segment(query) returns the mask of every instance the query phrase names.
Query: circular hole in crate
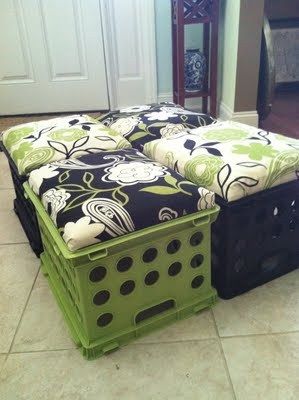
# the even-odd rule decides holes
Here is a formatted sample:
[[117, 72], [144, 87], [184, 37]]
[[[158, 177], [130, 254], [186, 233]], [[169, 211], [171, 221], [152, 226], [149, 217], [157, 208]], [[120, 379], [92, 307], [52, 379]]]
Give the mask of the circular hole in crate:
[[155, 271], [150, 271], [145, 277], [144, 281], [146, 285], [152, 285], [157, 282], [158, 278], [159, 280], [159, 275], [158, 271], [157, 271], [153, 270]]
[[171, 241], [167, 246], [167, 253], [169, 254], [173, 254], [177, 252], [180, 248], [181, 246], [181, 242], [179, 240], [175, 239]]
[[296, 200], [292, 200], [290, 204], [290, 205], [292, 212], [296, 212], [296, 202], [297, 204]]
[[127, 295], [131, 293], [135, 288], [135, 282], [132, 280], [128, 280], [123, 283], [120, 288], [120, 293], [123, 295]]
[[93, 298], [93, 303], [96, 305], [102, 305], [106, 303], [109, 299], [110, 298], [110, 294], [109, 291], [105, 290], [103, 290], [96, 293]]
[[233, 219], [234, 223], [237, 227], [246, 227], [249, 223], [250, 221], [247, 214], [245, 213], [239, 212], [235, 214], [235, 218]]
[[157, 256], [158, 252], [156, 248], [150, 248], [146, 250], [143, 255], [143, 261], [146, 263], [152, 262]]
[[196, 232], [191, 236], [190, 241], [190, 245], [193, 246], [197, 246], [201, 243], [203, 239], [203, 235], [202, 232]]
[[212, 264], [213, 268], [219, 268], [220, 264], [219, 262], [219, 258], [217, 254], [213, 253], [212, 254]]
[[192, 289], [193, 288], [199, 288], [202, 284], [204, 281], [204, 277], [201, 275], [196, 276], [192, 281], [191, 284]]
[[297, 220], [296, 218], [292, 218], [290, 221], [289, 225], [289, 229], [292, 231], [294, 231], [296, 228], [297, 224]]
[[120, 272], [124, 272], [130, 269], [133, 264], [133, 259], [130, 257], [124, 257], [118, 261], [117, 266], [117, 270]]
[[237, 272], [239, 272], [244, 269], [245, 265], [245, 263], [244, 258], [240, 257], [241, 258], [238, 258], [234, 265], [234, 270]]
[[263, 229], [256, 233], [256, 234], [255, 238], [256, 242], [259, 246], [263, 245], [265, 241], [266, 233], [264, 230], [265, 229]]
[[101, 315], [100, 315], [97, 320], [97, 325], [100, 327], [104, 327], [111, 323], [112, 319], [113, 319], [113, 315], [110, 313], [105, 313]]
[[169, 276], [175, 276], [180, 273], [180, 272], [182, 268], [182, 264], [179, 262], [174, 262], [173, 265], [172, 263], [168, 269], [168, 272]]
[[272, 238], [277, 238], [281, 235], [282, 229], [282, 225], [280, 224], [274, 224], [272, 228]]
[[274, 207], [273, 212], [273, 214], [275, 217], [279, 215], [280, 213], [280, 209], [278, 207]]
[[266, 220], [267, 214], [267, 212], [265, 208], [263, 208], [259, 210], [256, 215], [256, 222], [258, 223], [262, 223]]
[[237, 241], [235, 245], [235, 251], [239, 253], [243, 251], [245, 249], [246, 245], [246, 241], [244, 239], [241, 239], [237, 240]]
[[105, 278], [107, 271], [105, 267], [99, 266], [94, 268], [90, 271], [89, 278], [91, 282], [98, 282]]
[[196, 254], [191, 260], [190, 264], [192, 268], [196, 268], [200, 266], [202, 263], [204, 259], [203, 255], [201, 254]]

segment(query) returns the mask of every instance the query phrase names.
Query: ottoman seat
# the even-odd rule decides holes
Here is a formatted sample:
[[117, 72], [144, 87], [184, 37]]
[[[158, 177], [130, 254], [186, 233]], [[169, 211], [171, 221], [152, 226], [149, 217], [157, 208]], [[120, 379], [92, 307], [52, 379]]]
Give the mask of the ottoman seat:
[[146, 105], [140, 105], [126, 108], [103, 115], [99, 119], [102, 123], [123, 135], [132, 145], [135, 148], [142, 150], [144, 145], [150, 141], [165, 137], [172, 136], [186, 129], [194, 128], [211, 124], [215, 122], [213, 118], [207, 114], [199, 113], [188, 110], [179, 105], [168, 102]]
[[24, 198], [23, 184], [27, 179], [27, 173], [52, 161], [77, 157], [84, 154], [88, 154], [96, 152], [121, 148], [130, 148], [131, 146], [129, 142], [116, 132], [112, 131], [96, 120], [86, 115], [71, 115], [68, 116], [32, 122], [15, 126], [3, 132], [1, 147], [6, 155], [8, 160], [15, 189], [16, 195], [14, 202], [14, 209], [28, 238], [31, 247], [37, 256], [42, 252], [42, 245], [34, 209], [30, 203]]
[[268, 132], [243, 124], [227, 121], [181, 133], [173, 137], [153, 141], [145, 145], [144, 153], [153, 159], [179, 172], [187, 179], [216, 193], [216, 201], [221, 207], [220, 215], [212, 229], [212, 280], [220, 296], [224, 298], [233, 297], [290, 271], [299, 266], [299, 140]]
[[200, 187], [182, 178], [179, 174], [156, 162], [152, 161], [135, 149], [129, 149], [86, 155], [76, 159], [53, 163], [32, 171], [29, 176], [29, 185], [38, 196], [65, 240], [69, 249], [73, 251], [92, 244], [106, 241], [115, 237], [156, 225], [163, 222], [197, 212], [201, 210], [214, 207], [214, 194], [208, 190]]
[[218, 207], [213, 205], [214, 194], [187, 181], [175, 172], [147, 158], [134, 149], [128, 149], [82, 156], [80, 159], [60, 161], [32, 172], [24, 187], [36, 209], [44, 250], [41, 256], [42, 270], [47, 277], [54, 295], [63, 313], [75, 342], [86, 358], [93, 359], [111, 351], [151, 331], [192, 315], [206, 307], [212, 306], [216, 300], [216, 290], [211, 286], [210, 245], [210, 228], [218, 213]]
[[116, 132], [109, 129], [94, 119], [86, 115], [73, 115], [28, 123], [15, 126], [3, 132], [3, 144], [17, 168], [19, 175], [24, 175], [36, 168], [51, 162], [63, 159], [78, 157], [84, 154], [127, 147], [131, 147], [129, 143], [120, 135]]
[[210, 126], [200, 128], [181, 133], [172, 137], [165, 138], [146, 144], [144, 148], [144, 153], [153, 159], [175, 169], [189, 180], [213, 191], [228, 202], [237, 200], [244, 197], [296, 179], [299, 169], [299, 140], [268, 132], [246, 125], [234, 122], [227, 121], [225, 122], [218, 122]]

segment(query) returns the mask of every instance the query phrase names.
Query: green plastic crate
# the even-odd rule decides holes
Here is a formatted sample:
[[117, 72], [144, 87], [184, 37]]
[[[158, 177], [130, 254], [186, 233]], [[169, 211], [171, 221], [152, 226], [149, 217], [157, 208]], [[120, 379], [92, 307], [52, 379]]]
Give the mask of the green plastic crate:
[[216, 218], [219, 210], [217, 206], [213, 209], [200, 212], [167, 222], [74, 252], [69, 251], [56, 228], [37, 197], [25, 182], [25, 190], [36, 208], [44, 249], [41, 258], [43, 272], [48, 278], [51, 287], [67, 322], [74, 340], [87, 359], [93, 359], [111, 351], [155, 329], [192, 315], [204, 308], [214, 305], [217, 297], [216, 292], [211, 286], [210, 225]]

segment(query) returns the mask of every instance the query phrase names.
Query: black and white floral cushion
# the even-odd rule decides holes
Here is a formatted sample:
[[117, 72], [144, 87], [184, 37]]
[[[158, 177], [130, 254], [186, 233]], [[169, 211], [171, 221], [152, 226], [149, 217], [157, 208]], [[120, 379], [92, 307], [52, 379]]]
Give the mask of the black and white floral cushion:
[[141, 105], [126, 108], [113, 112], [111, 112], [99, 118], [102, 123], [118, 132], [131, 142], [133, 147], [141, 151], [146, 143], [156, 139], [173, 136], [185, 130], [207, 125], [216, 121], [208, 115], [187, 110], [181, 106], [166, 102], [157, 104]]
[[108, 150], [112, 150], [131, 147], [130, 143], [118, 133], [110, 129], [101, 123], [87, 115], [71, 115], [67, 116], [32, 122], [27, 123], [15, 126], [3, 132], [3, 143], [18, 169], [19, 175], [24, 175], [36, 168], [51, 162], [64, 159], [77, 157], [85, 154]]
[[138, 230], [205, 209], [214, 207], [214, 193], [185, 180], [181, 175], [156, 162], [152, 161], [135, 149], [128, 149], [87, 155], [74, 159], [64, 160], [44, 166], [31, 172], [29, 179], [29, 184], [33, 190], [40, 198], [44, 207], [59, 230], [68, 247], [72, 251], [95, 243], [102, 242]]

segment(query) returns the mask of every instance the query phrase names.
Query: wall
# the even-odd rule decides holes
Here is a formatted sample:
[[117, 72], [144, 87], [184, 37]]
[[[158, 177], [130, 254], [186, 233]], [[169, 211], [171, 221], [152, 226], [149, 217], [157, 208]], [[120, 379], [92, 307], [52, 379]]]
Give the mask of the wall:
[[237, 69], [238, 42], [239, 32], [240, 1], [241, 0], [227, 0], [223, 2], [221, 11], [223, 23], [222, 53], [221, 80], [222, 81], [221, 100], [230, 110], [234, 110], [235, 98], [236, 73]]
[[256, 109], [259, 74], [261, 37], [263, 21], [264, 0], [222, 0], [223, 11], [223, 61], [221, 78], [222, 84], [220, 107], [220, 118], [225, 119], [230, 119], [256, 126], [258, 123], [258, 115]]
[[[158, 92], [158, 96], [166, 96], [172, 95], [172, 49], [171, 26], [171, 0], [155, 0], [156, 29], [157, 55]], [[200, 48], [202, 40], [202, 27], [198, 25], [192, 25], [185, 28], [185, 49], [194, 48]]]
[[299, 18], [299, 0], [266, 0], [265, 3], [265, 12], [269, 19], [272, 19]]
[[263, 8], [263, 1], [259, 0], [242, 0], [240, 8], [240, 25], [242, 29], [239, 29], [238, 48], [238, 56], [237, 65], [236, 84], [235, 103], [234, 112], [240, 112], [251, 111], [256, 109], [260, 61], [260, 54], [262, 30], [264, 9]]

